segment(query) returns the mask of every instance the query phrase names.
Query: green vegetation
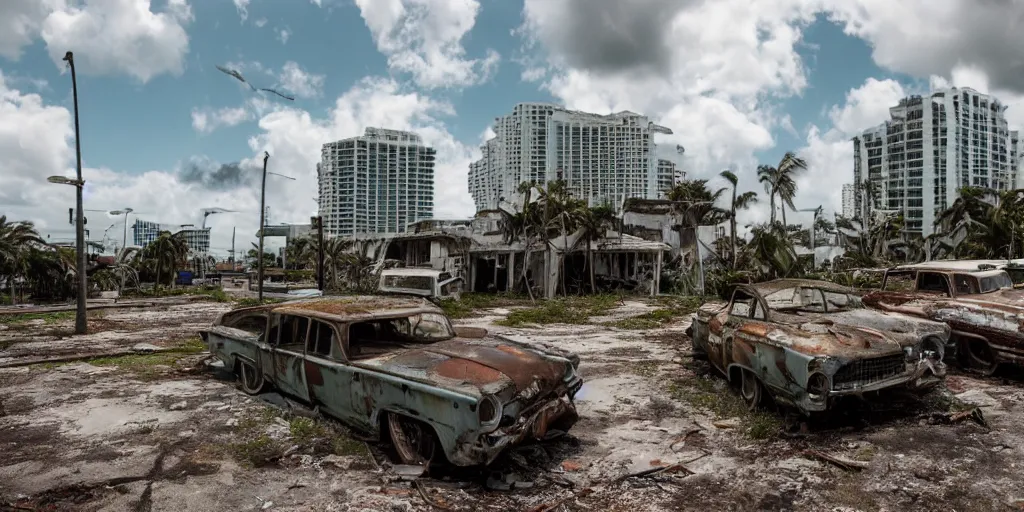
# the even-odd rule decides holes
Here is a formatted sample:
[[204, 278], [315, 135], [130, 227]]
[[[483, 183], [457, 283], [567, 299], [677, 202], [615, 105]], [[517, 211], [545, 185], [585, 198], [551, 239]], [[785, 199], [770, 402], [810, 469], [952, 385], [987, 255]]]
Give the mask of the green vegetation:
[[698, 377], [691, 380], [677, 379], [669, 384], [669, 394], [674, 400], [686, 402], [694, 407], [713, 413], [717, 419], [739, 418], [740, 428], [747, 437], [753, 440], [767, 440], [776, 438], [782, 430], [783, 426], [781, 419], [774, 413], [763, 411], [749, 411], [746, 404], [740, 396], [723, 385], [725, 381], [715, 381], [710, 378]]
[[200, 337], [194, 336], [184, 340], [168, 350], [149, 354], [133, 354], [111, 357], [104, 357], [88, 360], [89, 364], [96, 366], [108, 366], [132, 373], [141, 380], [151, 380], [161, 377], [166, 367], [178, 368], [178, 361], [185, 357], [206, 351], [207, 347]]
[[528, 300], [526, 296], [514, 294], [468, 293], [464, 293], [459, 300], [446, 299], [441, 301], [441, 307], [450, 318], [455, 319], [467, 318], [475, 316], [478, 316], [478, 310], [497, 307], [521, 305]]
[[658, 296], [657, 303], [663, 307], [639, 315], [604, 324], [621, 329], [638, 330], [654, 329], [687, 317], [697, 310], [703, 301], [700, 297], [688, 296]]
[[620, 303], [621, 298], [617, 295], [601, 294], [586, 296], [577, 296], [547, 300], [535, 306], [513, 311], [503, 320], [496, 322], [497, 324], [510, 327], [517, 327], [532, 324], [538, 324], [542, 325], [559, 323], [568, 324], [585, 324], [589, 322], [591, 316], [598, 316], [612, 309]]
[[7, 325], [17, 325], [26, 323], [33, 320], [43, 320], [46, 325], [50, 325], [61, 322], [74, 320], [76, 311], [62, 311], [47, 313], [35, 313], [8, 315], [0, 315], [0, 324]]
[[252, 410], [240, 418], [235, 428], [235, 436], [239, 441], [228, 445], [228, 451], [235, 459], [244, 464], [253, 467], [263, 466], [281, 457], [290, 446], [297, 445], [300, 453], [348, 455], [367, 455], [365, 443], [354, 439], [345, 432], [343, 428], [323, 419], [293, 416], [288, 421], [288, 438], [277, 438], [268, 432], [279, 416], [283, 419], [290, 415], [284, 414], [272, 407], [265, 406], [258, 409]]

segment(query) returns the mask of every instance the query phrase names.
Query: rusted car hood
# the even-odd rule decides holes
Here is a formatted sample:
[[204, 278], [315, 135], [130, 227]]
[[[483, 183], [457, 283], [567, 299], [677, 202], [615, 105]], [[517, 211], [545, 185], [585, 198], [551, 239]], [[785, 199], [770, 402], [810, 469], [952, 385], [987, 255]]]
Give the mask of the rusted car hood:
[[1003, 289], [998, 291], [985, 294], [964, 295], [960, 296], [953, 300], [961, 301], [970, 304], [976, 304], [983, 307], [987, 306], [998, 309], [1016, 312], [1024, 311], [1024, 289], [1012, 288], [1014, 289]]
[[360, 366], [365, 366], [459, 392], [473, 394], [487, 393], [498, 394], [506, 400], [514, 396], [529, 398], [555, 389], [562, 383], [567, 371], [567, 363], [559, 360], [546, 358], [522, 345], [511, 342], [486, 339], [457, 339], [426, 345], [422, 348], [409, 349], [357, 362]]
[[863, 309], [825, 314], [803, 313], [799, 315], [775, 313], [773, 317], [780, 325], [778, 329], [767, 332], [767, 338], [809, 355], [829, 355], [853, 358], [867, 358], [899, 353], [907, 346], [919, 343], [926, 335], [938, 336], [943, 342], [948, 338], [949, 328], [943, 324], [899, 314]]

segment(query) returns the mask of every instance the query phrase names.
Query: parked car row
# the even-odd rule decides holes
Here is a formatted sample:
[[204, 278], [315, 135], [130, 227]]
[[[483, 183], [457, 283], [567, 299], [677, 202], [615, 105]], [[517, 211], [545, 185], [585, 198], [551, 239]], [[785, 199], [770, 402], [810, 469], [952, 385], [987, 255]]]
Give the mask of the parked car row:
[[[380, 440], [389, 440], [403, 464], [426, 464], [442, 458], [455, 465], [487, 465], [507, 448], [528, 439], [542, 439], [555, 432], [565, 432], [579, 419], [573, 399], [582, 385], [578, 357], [565, 352], [544, 350], [488, 335], [485, 329], [456, 327], [436, 304], [426, 301], [458, 294], [459, 279], [437, 271], [398, 269], [382, 274], [380, 290], [392, 295], [305, 300], [239, 309], [225, 314], [201, 333], [211, 352], [239, 376], [241, 390], [256, 395], [270, 386]], [[845, 287], [828, 282], [786, 279], [736, 287], [728, 304], [706, 304], [697, 311], [690, 328], [693, 344], [736, 388], [751, 409], [770, 399], [808, 414], [830, 410], [843, 397], [899, 388], [922, 392], [942, 383], [948, 360], [991, 374], [1002, 363], [1024, 363], [1024, 290], [1015, 289], [1006, 270], [991, 262], [936, 262], [895, 268], [886, 272], [881, 289], [860, 297]]]
[[957, 262], [934, 262], [896, 267], [885, 272], [881, 289], [858, 297], [844, 287], [827, 282], [787, 279], [737, 287], [727, 305], [702, 307], [695, 316], [690, 331], [695, 349], [706, 354], [713, 367], [725, 375], [751, 407], [755, 407], [767, 396], [807, 413], [828, 410], [839, 397], [896, 388], [926, 391], [944, 380], [947, 360], [990, 375], [1003, 363], [1024, 364], [1024, 290], [1016, 288], [1004, 267], [990, 262], [961, 261]]

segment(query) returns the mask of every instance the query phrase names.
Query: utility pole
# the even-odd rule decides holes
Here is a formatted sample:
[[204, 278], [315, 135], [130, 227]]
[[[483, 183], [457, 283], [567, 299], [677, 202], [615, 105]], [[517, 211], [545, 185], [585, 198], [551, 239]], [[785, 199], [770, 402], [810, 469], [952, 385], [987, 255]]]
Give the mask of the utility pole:
[[233, 227], [232, 236], [232, 242], [230, 254], [231, 254], [230, 261], [232, 265], [232, 273], [235, 269], [235, 239], [236, 229], [237, 228]]
[[270, 156], [268, 152], [265, 151], [263, 166], [262, 184], [261, 188], [260, 219], [258, 258], [258, 301], [262, 304], [263, 296], [264, 264], [264, 240], [265, 218], [266, 213], [265, 206], [265, 196], [267, 169], [267, 163]]
[[315, 216], [310, 218], [313, 228], [317, 230], [317, 249], [318, 253], [317, 258], [317, 281], [319, 290], [323, 292], [325, 279], [324, 272], [324, 255], [325, 253], [323, 243], [323, 229], [322, 216]]
[[72, 52], [68, 51], [63, 59], [70, 66], [73, 88], [73, 97], [75, 129], [76, 163], [76, 178], [78, 183], [76, 187], [76, 209], [77, 213], [76, 228], [76, 239], [78, 288], [75, 327], [75, 334], [85, 334], [87, 330], [86, 304], [88, 287], [87, 274], [87, 259], [85, 243], [83, 204], [83, 185], [80, 139], [79, 114], [77, 92], [77, 83], [76, 72]]

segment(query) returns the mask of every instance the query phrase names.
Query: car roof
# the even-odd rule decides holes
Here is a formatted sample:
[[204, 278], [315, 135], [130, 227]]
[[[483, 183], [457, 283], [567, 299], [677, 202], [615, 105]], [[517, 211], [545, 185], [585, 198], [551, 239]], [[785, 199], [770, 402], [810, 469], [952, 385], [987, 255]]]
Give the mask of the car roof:
[[743, 286], [752, 290], [763, 296], [771, 294], [781, 290], [797, 287], [810, 288], [816, 288], [825, 291], [840, 293], [850, 293], [851, 289], [847, 287], [832, 282], [806, 279], [795, 279], [785, 278], [760, 283], [745, 285]]
[[897, 266], [892, 269], [898, 271], [904, 270], [908, 271], [919, 270], [973, 272], [981, 270], [989, 270], [993, 268], [1001, 269], [1011, 264], [1019, 264], [1022, 260], [997, 260], [979, 259], [977, 260], [937, 260]]
[[420, 268], [395, 268], [393, 269], [387, 269], [382, 271], [382, 275], [397, 275], [420, 276], [436, 277], [440, 274], [446, 272], [441, 270]]
[[254, 311], [261, 310], [281, 314], [295, 314], [335, 321], [356, 321], [379, 317], [390, 317], [424, 313], [444, 313], [441, 309], [430, 302], [419, 297], [407, 296], [350, 296], [291, 301], [277, 304], [247, 308]]

